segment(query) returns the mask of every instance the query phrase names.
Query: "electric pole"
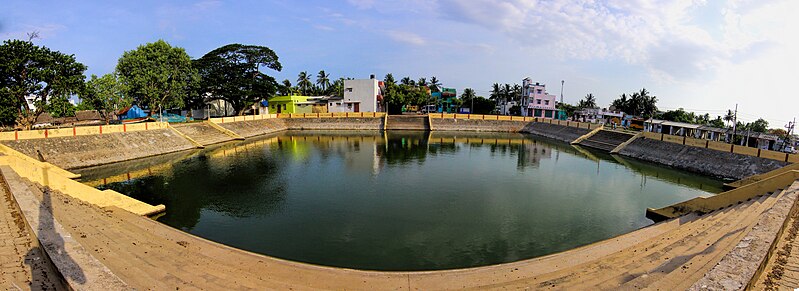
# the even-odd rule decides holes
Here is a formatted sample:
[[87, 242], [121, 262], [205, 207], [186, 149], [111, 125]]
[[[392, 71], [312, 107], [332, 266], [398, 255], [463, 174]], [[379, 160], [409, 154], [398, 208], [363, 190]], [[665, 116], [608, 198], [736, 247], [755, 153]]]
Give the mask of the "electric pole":
[[563, 91], [565, 80], [563, 80], [561, 81], [562, 85], [561, 90], [561, 94], [560, 103], [563, 103]]
[[732, 138], [730, 142], [730, 143], [734, 143], [734, 138], [736, 134], [737, 126], [737, 110], [738, 104], [736, 104], [735, 109], [734, 117], [733, 122], [733, 133]]

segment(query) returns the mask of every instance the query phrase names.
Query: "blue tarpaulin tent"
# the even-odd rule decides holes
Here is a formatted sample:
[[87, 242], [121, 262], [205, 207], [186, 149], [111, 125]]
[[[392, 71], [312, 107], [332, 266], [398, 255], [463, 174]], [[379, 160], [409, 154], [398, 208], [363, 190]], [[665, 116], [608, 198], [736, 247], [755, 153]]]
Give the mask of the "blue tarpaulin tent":
[[133, 105], [129, 107], [124, 109], [117, 113], [117, 115], [121, 119], [133, 119], [138, 118], [147, 117], [147, 115], [141, 108], [136, 105]]

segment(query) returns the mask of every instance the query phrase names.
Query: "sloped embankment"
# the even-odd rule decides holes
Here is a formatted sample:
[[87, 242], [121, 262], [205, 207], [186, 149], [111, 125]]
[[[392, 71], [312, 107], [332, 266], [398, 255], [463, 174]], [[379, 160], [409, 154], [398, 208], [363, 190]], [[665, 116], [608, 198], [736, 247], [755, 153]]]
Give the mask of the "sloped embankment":
[[198, 143], [204, 146], [233, 140], [235, 138], [205, 123], [188, 123], [186, 124], [176, 124], [172, 125], [173, 128], [194, 140]]
[[191, 149], [196, 147], [185, 139], [169, 129], [154, 130], [93, 135], [10, 141], [3, 141], [4, 144], [35, 159], [38, 159], [37, 151], [41, 152], [42, 156], [46, 161], [65, 169], [79, 168], [111, 163]]
[[268, 134], [281, 131], [286, 129], [285, 119], [271, 118], [273, 119], [267, 119], [246, 121], [223, 123], [219, 123], [218, 125], [239, 135], [247, 138], [260, 135]]
[[728, 179], [740, 179], [750, 176], [771, 171], [790, 164], [785, 162], [715, 150], [672, 143], [643, 138], [639, 138], [631, 143], [619, 152], [619, 154], [688, 171]]
[[565, 126], [555, 124], [541, 123], [528, 123], [521, 131], [521, 132], [534, 134], [570, 143], [580, 137], [590, 132], [590, 129]]

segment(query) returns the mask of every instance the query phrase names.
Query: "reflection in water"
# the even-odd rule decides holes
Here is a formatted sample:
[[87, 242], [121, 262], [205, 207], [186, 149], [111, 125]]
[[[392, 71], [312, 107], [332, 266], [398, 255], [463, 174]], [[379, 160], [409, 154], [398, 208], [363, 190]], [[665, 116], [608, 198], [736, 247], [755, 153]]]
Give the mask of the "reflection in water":
[[82, 170], [84, 182], [97, 187], [113, 189], [152, 204], [166, 204], [167, 212], [159, 221], [204, 237], [237, 247], [283, 258], [327, 265], [382, 270], [418, 270], [466, 267], [513, 261], [553, 253], [614, 236], [651, 224], [643, 215], [646, 207], [660, 207], [699, 196], [720, 192], [721, 182], [528, 135], [503, 133], [465, 133], [394, 131], [385, 132], [356, 132], [290, 131], [257, 139], [230, 143], [186, 154]]

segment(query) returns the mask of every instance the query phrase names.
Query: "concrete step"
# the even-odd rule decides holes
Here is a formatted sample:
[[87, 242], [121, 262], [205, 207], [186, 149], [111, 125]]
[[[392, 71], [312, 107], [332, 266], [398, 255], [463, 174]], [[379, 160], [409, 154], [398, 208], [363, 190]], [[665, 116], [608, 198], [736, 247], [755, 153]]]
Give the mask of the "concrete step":
[[176, 124], [171, 127], [194, 140], [198, 143], [204, 146], [234, 140], [234, 138], [227, 134], [219, 130], [214, 128], [210, 125], [203, 123], [187, 123], [183, 124]]
[[596, 133], [590, 137], [580, 142], [579, 144], [582, 145], [607, 151], [609, 152], [614, 149], [621, 144], [634, 137], [634, 135], [626, 133], [616, 131], [608, 130], [601, 130]]
[[401, 115], [389, 115], [387, 122], [387, 129], [392, 130], [430, 130], [429, 120], [427, 116]]

